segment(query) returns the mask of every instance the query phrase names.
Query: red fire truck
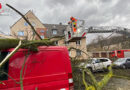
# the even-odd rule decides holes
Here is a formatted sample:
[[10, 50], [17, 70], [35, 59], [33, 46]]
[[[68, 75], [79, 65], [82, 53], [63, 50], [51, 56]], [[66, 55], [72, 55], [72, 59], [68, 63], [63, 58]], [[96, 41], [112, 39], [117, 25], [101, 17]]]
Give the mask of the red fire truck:
[[[20, 80], [20, 73], [24, 62], [26, 62], [25, 63], [22, 75], [23, 77], [23, 82], [24, 90], [73, 90], [73, 82], [72, 75], [71, 62], [69, 57], [67, 48], [66, 47], [54, 46], [41, 46], [39, 47], [38, 48], [38, 52], [29, 51], [30, 50], [24, 49], [19, 49], [9, 60], [0, 70], [0, 90], [21, 90], [20, 84], [15, 82], [19, 82]], [[2, 51], [0, 53], [0, 61], [4, 59], [7, 54], [11, 52], [14, 49], [8, 49], [10, 50]], [[25, 56], [28, 55], [28, 57]], [[25, 60], [26, 57], [26, 61], [23, 60]], [[29, 52], [29, 54], [27, 53]]]
[[115, 57], [119, 58], [130, 57], [130, 49], [126, 50], [116, 50], [112, 51], [111, 55], [110, 53], [111, 57], [111, 58]]

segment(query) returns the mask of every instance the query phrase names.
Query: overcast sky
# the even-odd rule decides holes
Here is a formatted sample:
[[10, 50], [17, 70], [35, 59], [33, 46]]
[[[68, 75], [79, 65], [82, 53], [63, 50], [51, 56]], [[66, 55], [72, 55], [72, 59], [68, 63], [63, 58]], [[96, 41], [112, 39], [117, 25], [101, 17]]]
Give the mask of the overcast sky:
[[[73, 16], [77, 18], [78, 19], [82, 19], [86, 21], [86, 26], [120, 26], [130, 28], [130, 0], [0, 0], [0, 3], [2, 3], [3, 8], [7, 9], [9, 8], [4, 5], [7, 3], [11, 5], [20, 11], [24, 14], [29, 10], [33, 10], [34, 14], [42, 21], [42, 23], [49, 23], [53, 24], [61, 22], [65, 24], [69, 21], [70, 16]], [[10, 33], [10, 26], [17, 21], [20, 17], [20, 16], [13, 11], [8, 11], [9, 15], [4, 16], [0, 16], [0, 31], [7, 33]], [[87, 35], [90, 36], [92, 35]]]

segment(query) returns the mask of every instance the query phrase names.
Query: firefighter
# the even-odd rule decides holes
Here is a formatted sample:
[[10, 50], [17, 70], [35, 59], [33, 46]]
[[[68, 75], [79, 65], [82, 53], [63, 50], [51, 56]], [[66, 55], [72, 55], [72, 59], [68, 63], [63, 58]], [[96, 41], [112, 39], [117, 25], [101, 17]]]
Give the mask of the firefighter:
[[77, 30], [77, 19], [76, 19], [73, 17], [70, 18], [71, 22], [69, 22], [73, 24], [72, 25], [73, 32], [76, 32]]

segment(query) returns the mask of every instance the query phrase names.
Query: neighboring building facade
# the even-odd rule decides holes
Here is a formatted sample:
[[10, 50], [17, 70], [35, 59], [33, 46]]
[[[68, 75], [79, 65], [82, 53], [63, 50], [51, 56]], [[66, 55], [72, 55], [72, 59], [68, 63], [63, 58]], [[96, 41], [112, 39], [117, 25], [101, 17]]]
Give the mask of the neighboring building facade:
[[[84, 53], [87, 53], [86, 43], [86, 39], [85, 37], [81, 38], [82, 39], [75, 42], [66, 42], [64, 37], [66, 32], [65, 33], [67, 25], [62, 25], [62, 23], [58, 24], [45, 24], [41, 23], [39, 19], [30, 11], [28, 11], [25, 15], [25, 17], [29, 20], [36, 30], [39, 35], [40, 35], [42, 39], [46, 38], [50, 38], [52, 40], [59, 40], [55, 42], [56, 45], [61, 46], [66, 46], [68, 49], [72, 47], [80, 50], [76, 50], [72, 49], [73, 50], [69, 51], [69, 55], [72, 57], [76, 57], [77, 55], [77, 59], [87, 59], [88, 56]], [[38, 37], [34, 36], [30, 26], [27, 24], [23, 18], [19, 19], [13, 26], [12, 24], [11, 31], [11, 35], [15, 37], [16, 38], [31, 40], [38, 39]], [[84, 52], [79, 51], [81, 50]]]
[[[87, 54], [86, 42], [86, 38], [84, 37], [79, 40], [78, 40], [75, 42], [66, 42], [65, 40], [65, 36], [64, 38], [66, 31], [67, 25], [62, 25], [61, 23], [59, 24], [44, 24], [44, 25], [47, 29], [47, 37], [50, 38], [52, 39], [50, 40], [56, 40], [55, 43], [56, 45], [61, 46], [66, 46], [68, 49], [72, 47], [80, 50], [71, 49], [69, 52], [69, 54], [72, 58], [76, 57], [78, 59], [86, 59], [90, 56], [85, 55]], [[80, 51], [81, 50], [83, 51]]]
[[[26, 21], [22, 18], [21, 17], [18, 21], [11, 26], [11, 35], [16, 38], [25, 39], [30, 40], [37, 39], [39, 38], [35, 36], [31, 28]], [[45, 27], [41, 22], [34, 14], [32, 11], [28, 11], [25, 15], [25, 16], [31, 23], [39, 34], [40, 34], [41, 38], [46, 38], [46, 28]]]
[[111, 58], [111, 55], [112, 51], [96, 51], [92, 52], [88, 52], [93, 56], [90, 57], [95, 58]]

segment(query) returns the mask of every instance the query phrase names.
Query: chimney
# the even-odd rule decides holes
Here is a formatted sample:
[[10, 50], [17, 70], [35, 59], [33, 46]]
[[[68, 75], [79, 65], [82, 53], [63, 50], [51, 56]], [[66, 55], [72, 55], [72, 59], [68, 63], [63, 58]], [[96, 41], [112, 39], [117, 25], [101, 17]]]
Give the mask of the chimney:
[[62, 25], [61, 21], [59, 24], [60, 25]]

